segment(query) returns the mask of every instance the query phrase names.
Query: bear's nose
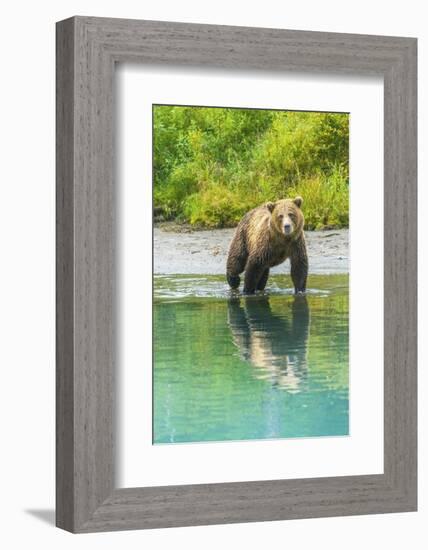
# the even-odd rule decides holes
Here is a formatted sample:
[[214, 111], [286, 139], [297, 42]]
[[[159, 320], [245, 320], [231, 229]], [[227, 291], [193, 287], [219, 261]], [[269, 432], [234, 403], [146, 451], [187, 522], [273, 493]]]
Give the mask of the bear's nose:
[[290, 223], [286, 223], [285, 225], [284, 223], [284, 230], [286, 234], [290, 233], [291, 229], [291, 225]]

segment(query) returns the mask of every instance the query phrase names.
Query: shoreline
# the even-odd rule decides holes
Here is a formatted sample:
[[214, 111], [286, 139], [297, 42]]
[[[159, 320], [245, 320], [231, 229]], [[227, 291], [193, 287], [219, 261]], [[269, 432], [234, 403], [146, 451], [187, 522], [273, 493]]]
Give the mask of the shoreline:
[[[153, 272], [157, 275], [185, 274], [206, 275], [215, 275], [224, 274], [229, 245], [234, 233], [235, 229], [192, 230], [187, 227], [183, 230], [175, 231], [166, 225], [164, 226], [155, 226], [153, 235], [154, 243], [154, 261]], [[338, 229], [336, 230], [305, 231], [309, 260], [309, 274], [340, 274], [349, 272], [348, 260], [349, 248], [349, 229]], [[271, 270], [271, 274], [289, 272], [289, 262], [287, 261]]]

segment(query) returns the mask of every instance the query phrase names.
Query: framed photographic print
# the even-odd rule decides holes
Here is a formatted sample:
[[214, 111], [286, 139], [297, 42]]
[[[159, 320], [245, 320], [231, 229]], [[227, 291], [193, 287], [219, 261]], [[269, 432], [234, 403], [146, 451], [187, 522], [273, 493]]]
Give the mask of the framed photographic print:
[[84, 532], [411, 511], [417, 506], [416, 413], [416, 39], [80, 17], [57, 23], [57, 526], [73, 532]]

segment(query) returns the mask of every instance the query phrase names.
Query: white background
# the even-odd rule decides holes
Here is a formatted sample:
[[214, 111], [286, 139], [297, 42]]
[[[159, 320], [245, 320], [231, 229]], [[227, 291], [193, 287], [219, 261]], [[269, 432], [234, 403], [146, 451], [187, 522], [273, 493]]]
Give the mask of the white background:
[[[383, 473], [383, 136], [383, 83], [381, 78], [366, 78], [286, 74], [282, 75], [220, 72], [180, 69], [171, 73], [170, 69], [128, 65], [117, 70], [118, 167], [120, 250], [119, 269], [119, 346], [118, 369], [120, 377], [119, 416], [119, 465], [117, 485], [128, 487], [277, 479]], [[152, 219], [151, 185], [152, 177], [151, 124], [153, 103], [182, 104], [192, 104], [350, 112], [350, 179], [351, 183], [350, 218], [350, 435], [346, 437], [295, 438], [258, 441], [152, 445], [152, 311], [150, 289], [152, 282], [152, 244], [150, 239]], [[368, 195], [375, 215], [372, 223], [358, 223], [362, 212], [366, 212]], [[366, 265], [370, 265], [370, 316], [365, 305], [367, 282]]]
[[[389, 549], [426, 548], [427, 502], [428, 490], [426, 466], [420, 468], [419, 513], [173, 529], [143, 532], [112, 533], [74, 536], [52, 528], [54, 498], [54, 90], [54, 22], [73, 14], [170, 20], [328, 31], [419, 36], [419, 98], [420, 149], [419, 162], [420, 196], [419, 209], [423, 213], [428, 206], [426, 150], [428, 145], [427, 125], [428, 119], [427, 45], [428, 39], [424, 3], [417, 0], [402, 2], [361, 0], [352, 2], [307, 0], [300, 3], [266, 1], [254, 3], [244, 0], [207, 2], [182, 0], [137, 2], [104, 0], [25, 2], [17, 1], [3, 5], [1, 38], [2, 44], [1, 129], [2, 145], [0, 217], [2, 262], [0, 291], [1, 331], [0, 363], [3, 377], [1, 387], [1, 524], [0, 539], [4, 548], [36, 547], [44, 549], [151, 548], [254, 548], [275, 547], [353, 549], [385, 547]], [[420, 465], [428, 463], [427, 432], [428, 405], [426, 399], [428, 374], [421, 367], [419, 383]], [[428, 277], [424, 220], [421, 215], [420, 232], [420, 299], [423, 307], [427, 300], [426, 281]], [[426, 308], [420, 307], [420, 335], [428, 331]], [[427, 347], [421, 345], [420, 365], [427, 364]]]

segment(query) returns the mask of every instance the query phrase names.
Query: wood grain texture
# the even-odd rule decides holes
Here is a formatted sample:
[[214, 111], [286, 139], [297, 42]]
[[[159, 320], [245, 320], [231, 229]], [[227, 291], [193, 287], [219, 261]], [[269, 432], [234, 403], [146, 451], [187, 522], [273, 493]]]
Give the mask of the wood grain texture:
[[56, 488], [56, 517], [57, 525], [65, 529], [72, 530], [74, 525], [74, 440], [73, 433], [74, 411], [74, 351], [73, 347], [74, 321], [73, 303], [74, 289], [73, 269], [74, 261], [73, 224], [74, 187], [73, 183], [74, 173], [74, 106], [73, 101], [74, 79], [74, 22], [59, 24], [56, 39], [56, 94], [57, 99], [56, 118], [56, 302]]
[[[416, 39], [406, 38], [326, 33], [79, 17], [57, 23], [57, 525], [72, 532], [81, 532], [288, 519], [295, 518], [409, 511], [416, 510], [417, 480], [416, 425], [416, 89]], [[385, 466], [383, 475], [121, 489], [114, 489], [115, 426], [114, 417], [115, 328], [115, 209], [113, 105], [115, 62], [190, 66], [252, 71], [335, 72], [341, 74], [375, 74], [383, 76], [385, 92], [385, 267], [384, 284], [385, 294], [384, 335], [385, 340], [384, 429]]]

